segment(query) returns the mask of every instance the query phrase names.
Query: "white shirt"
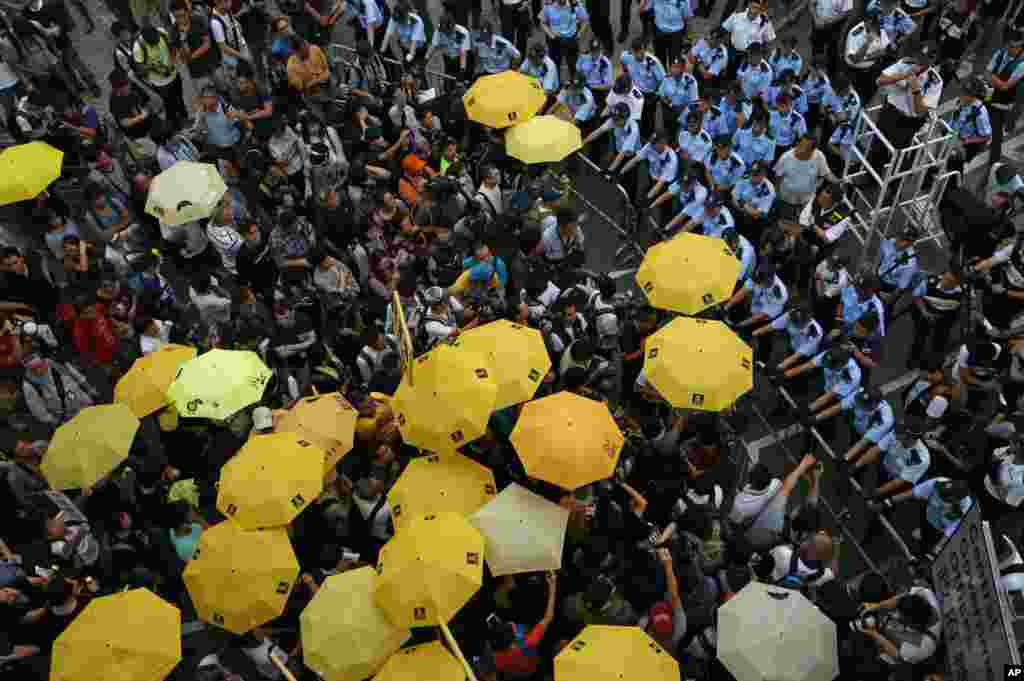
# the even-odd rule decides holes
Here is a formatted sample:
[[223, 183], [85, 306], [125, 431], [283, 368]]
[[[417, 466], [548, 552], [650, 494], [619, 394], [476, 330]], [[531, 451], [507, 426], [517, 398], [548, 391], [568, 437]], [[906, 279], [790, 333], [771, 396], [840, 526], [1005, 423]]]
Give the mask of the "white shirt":
[[814, 0], [815, 17], [815, 26], [820, 27], [828, 26], [833, 24], [840, 18], [852, 11], [853, 7], [853, 0]]
[[[942, 635], [942, 617], [936, 617], [934, 623], [926, 629], [932, 636], [922, 636], [921, 646], [913, 646], [907, 643], [901, 643], [899, 650], [899, 659], [894, 659], [886, 655], [882, 655], [881, 659], [892, 665], [902, 662], [914, 664], [924, 661], [934, 654]], [[915, 586], [910, 589], [909, 594], [914, 594], [923, 597], [929, 604], [936, 615], [942, 612], [936, 595], [929, 589]], [[888, 626], [902, 626], [897, 623]]]
[[[912, 87], [915, 82], [922, 90], [922, 96], [924, 103], [928, 110], [937, 109], [943, 86], [942, 78], [933, 67], [917, 76], [885, 87], [885, 98], [888, 103], [906, 115], [918, 117], [922, 116], [914, 111]], [[901, 60], [882, 71], [882, 77], [901, 76], [910, 72], [916, 65], [912, 62]]]
[[155, 337], [147, 335], [140, 335], [140, 349], [143, 355], [159, 350], [170, 342], [170, 334], [173, 327], [173, 323], [168, 321], [154, 320], [158, 327], [159, 336]]
[[857, 69], [866, 69], [877, 63], [879, 57], [861, 62], [856, 62], [852, 59], [863, 46], [865, 42], [869, 42], [866, 54], [870, 54], [887, 47], [891, 44], [891, 40], [885, 31], [880, 31], [878, 35], [869, 35], [864, 22], [860, 22], [847, 34], [844, 60], [850, 66]]
[[623, 95], [610, 91], [606, 99], [606, 108], [610, 113], [618, 102], [625, 102], [629, 107], [631, 114], [631, 119], [637, 122], [641, 121], [644, 104], [644, 98], [642, 93], [636, 88], [632, 88], [627, 94]]
[[[783, 579], [789, 572], [794, 548], [787, 545], [780, 545], [770, 551], [774, 559], [774, 568], [772, 574], [772, 579], [777, 582]], [[820, 577], [806, 584], [819, 586], [836, 578], [831, 567], [823, 567]], [[796, 574], [801, 577], [810, 577], [819, 571], [804, 564], [801, 558], [797, 558]]]
[[732, 509], [729, 515], [729, 520], [736, 524], [742, 524], [751, 519], [757, 517], [782, 488], [782, 482], [775, 477], [765, 490], [756, 490], [748, 486], [739, 491], [735, 497]]
[[776, 39], [776, 34], [771, 21], [767, 16], [762, 15], [753, 20], [747, 11], [741, 11], [733, 14], [722, 23], [722, 28], [730, 32], [732, 46], [737, 50], [746, 52], [753, 43], [759, 43], [763, 45], [770, 43]]
[[996, 479], [989, 473], [984, 480], [984, 484], [988, 492], [995, 498], [1008, 505], [1019, 508], [1024, 498], [1024, 467], [1014, 461], [1014, 457], [1008, 446], [994, 450], [993, 456], [1000, 461]]

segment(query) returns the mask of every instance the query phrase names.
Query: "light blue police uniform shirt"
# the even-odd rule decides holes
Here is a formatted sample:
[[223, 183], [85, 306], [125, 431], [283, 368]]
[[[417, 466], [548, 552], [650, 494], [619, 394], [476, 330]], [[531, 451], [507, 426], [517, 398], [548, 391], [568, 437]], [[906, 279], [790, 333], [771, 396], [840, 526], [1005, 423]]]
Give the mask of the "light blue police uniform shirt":
[[577, 36], [579, 25], [589, 22], [589, 16], [582, 2], [572, 2], [564, 6], [556, 2], [545, 5], [542, 14], [543, 20], [558, 38], [571, 39]]
[[523, 73], [539, 79], [545, 92], [549, 94], [554, 94], [558, 91], [559, 85], [559, 80], [558, 67], [549, 56], [545, 56], [542, 64], [536, 64], [529, 58], [523, 61], [519, 70]]
[[898, 9], [894, 10], [891, 14], [880, 14], [881, 9], [878, 0], [870, 0], [865, 10], [865, 14], [875, 13], [879, 13], [879, 24], [882, 30], [886, 31], [889, 35], [891, 39], [895, 40], [900, 37], [908, 35], [914, 31], [916, 26], [915, 22], [905, 13]]
[[378, 0], [346, 0], [345, 7], [343, 14], [347, 20], [356, 19], [362, 28], [365, 30], [370, 26], [379, 26], [383, 21], [383, 15], [378, 4]]
[[799, 83], [801, 88], [809, 105], [826, 103], [834, 95], [829, 78], [824, 76], [813, 77], [807, 76]]
[[580, 54], [577, 59], [576, 68], [578, 73], [582, 73], [586, 79], [588, 87], [604, 90], [610, 89], [614, 83], [614, 69], [610, 59], [603, 55], [596, 58], [589, 54]]
[[[791, 95], [793, 109], [802, 115], [806, 115], [809, 108], [809, 102], [807, 96], [798, 85], [795, 90]], [[781, 85], [771, 85], [763, 98], [768, 107], [774, 107], [777, 99], [784, 89]]]
[[464, 27], [456, 24], [452, 33], [446, 33], [439, 30], [435, 30], [431, 43], [431, 49], [438, 51], [448, 58], [456, 58], [470, 49], [471, 37], [470, 32]]
[[649, 174], [654, 181], [660, 181], [669, 184], [675, 180], [678, 169], [678, 158], [675, 151], [667, 145], [663, 153], [658, 153], [654, 144], [646, 143], [638, 153], [639, 158], [647, 162]]
[[842, 320], [845, 325], [851, 326], [869, 311], [875, 311], [879, 320], [877, 331], [879, 335], [885, 336], [885, 324], [884, 309], [876, 294], [860, 302], [855, 286], [849, 284], [840, 291], [841, 311]]
[[792, 110], [787, 114], [783, 115], [778, 110], [772, 109], [769, 115], [769, 129], [777, 146], [788, 147], [796, 143], [800, 137], [807, 133], [807, 126], [803, 117], [799, 112]]
[[826, 106], [834, 112], [844, 111], [847, 116], [847, 122], [851, 124], [857, 124], [862, 110], [862, 103], [859, 95], [852, 87], [845, 95], [839, 95], [833, 91], [830, 97], [826, 98]]
[[713, 48], [706, 40], [702, 39], [691, 49], [691, 53], [704, 67], [705, 71], [715, 76], [720, 76], [728, 64], [728, 51], [724, 44], [718, 48]]
[[847, 362], [845, 366], [839, 369], [831, 369], [824, 366], [823, 360], [827, 351], [818, 354], [811, 360], [814, 366], [823, 368], [824, 391], [829, 391], [841, 398], [845, 397], [856, 391], [860, 386], [862, 378], [862, 372], [855, 359], [851, 357]]
[[654, 18], [656, 28], [663, 33], [674, 33], [684, 30], [686, 20], [694, 15], [688, 0], [654, 0]]
[[809, 357], [816, 354], [820, 346], [823, 334], [822, 328], [818, 322], [812, 318], [805, 324], [800, 325], [790, 321], [790, 313], [786, 312], [771, 322], [771, 329], [782, 330], [787, 334], [791, 351], [804, 357]]
[[708, 132], [702, 129], [696, 134], [692, 134], [684, 128], [679, 131], [677, 140], [678, 144], [678, 150], [681, 154], [685, 154], [685, 159], [701, 162], [706, 158], [713, 145], [713, 141]]
[[917, 499], [927, 499], [926, 519], [933, 528], [941, 532], [948, 537], [955, 533], [963, 516], [969, 511], [974, 502], [970, 495], [960, 500], [960, 517], [948, 517], [947, 512], [952, 506], [941, 498], [936, 488], [939, 481], [948, 481], [948, 478], [933, 478], [914, 486], [912, 496]]
[[397, 15], [392, 15], [387, 27], [385, 38], [392, 37], [398, 40], [400, 45], [413, 45], [418, 48], [423, 48], [426, 44], [426, 38], [424, 24], [422, 19], [418, 14], [411, 12], [408, 16], [408, 21], [399, 21]]
[[699, 224], [703, 226], [703, 235], [713, 238], [721, 238], [725, 230], [731, 228], [735, 228], [733, 216], [727, 207], [723, 206], [719, 208], [719, 212], [717, 216], [713, 216], [709, 215], [706, 202], [700, 214], [693, 220], [695, 224]]
[[680, 207], [680, 212], [686, 214], [692, 221], [703, 214], [704, 203], [707, 197], [708, 191], [701, 182], [697, 181], [690, 186], [685, 188], [681, 186], [680, 182], [676, 181], [671, 184], [668, 191], [675, 196]]
[[756, 250], [748, 239], [741, 234], [737, 234], [738, 240], [738, 254], [741, 264], [741, 269], [737, 277], [737, 283], [744, 283], [750, 279], [756, 268]]
[[662, 82], [657, 94], [669, 100], [669, 105], [675, 108], [687, 108], [699, 98], [699, 87], [697, 81], [691, 74], [684, 72], [678, 77], [669, 74]]
[[763, 286], [750, 279], [744, 282], [744, 288], [751, 292], [750, 297], [751, 301], [750, 308], [751, 316], [762, 314], [772, 319], [781, 315], [789, 298], [788, 289], [779, 277], [775, 275], [772, 282], [767, 286]]
[[645, 94], [656, 93], [666, 75], [665, 69], [659, 60], [653, 55], [648, 53], [638, 60], [631, 52], [627, 51], [622, 54], [621, 62], [628, 72], [635, 87]]
[[737, 76], [745, 96], [750, 99], [764, 96], [774, 79], [774, 74], [770, 64], [763, 59], [760, 63], [752, 65], [748, 63], [741, 66], [737, 72]]
[[704, 161], [705, 166], [716, 184], [725, 189], [733, 187], [743, 176], [746, 172], [746, 167], [741, 158], [733, 152], [724, 160], [719, 158], [716, 150], [712, 149]]
[[[998, 74], [1016, 59], [1009, 55], [1005, 48], [1000, 48], [991, 58], [988, 65], [988, 71], [992, 74]], [[1010, 74], [1009, 81], [1011, 85], [1019, 85], [1022, 78], [1024, 78], [1024, 57], [1018, 57], [1014, 66]]]
[[795, 76], [799, 77], [803, 70], [803, 61], [801, 55], [796, 52], [781, 53], [780, 51], [776, 50], [769, 56], [768, 61], [775, 74], [781, 75], [783, 71], [788, 70], [792, 71]]
[[737, 181], [732, 190], [733, 199], [738, 205], [749, 204], [761, 212], [762, 216], [770, 212], [774, 205], [776, 197], [776, 193], [773, 185], [770, 180], [764, 179], [760, 184], [755, 186], [751, 178], [743, 177]]
[[919, 267], [916, 253], [913, 246], [900, 252], [896, 247], [894, 239], [884, 239], [880, 245], [880, 262], [878, 270], [879, 277], [884, 283], [902, 290], [909, 288]]
[[975, 137], [991, 137], [992, 131], [989, 114], [984, 104], [979, 101], [960, 107], [956, 110], [950, 123], [951, 127], [958, 132], [959, 138], [964, 139]]
[[480, 70], [490, 74], [494, 74], [509, 70], [514, 62], [519, 60], [522, 56], [512, 43], [500, 35], [492, 34], [490, 41], [486, 43], [477, 38], [474, 44], [477, 54]]
[[749, 166], [757, 160], [774, 163], [776, 144], [767, 133], [759, 136], [754, 135], [751, 127], [745, 127], [737, 130], [733, 137], [733, 151]]
[[840, 147], [840, 154], [845, 160], [849, 160], [853, 158], [853, 154], [850, 149], [856, 140], [856, 126], [848, 124], [843, 124], [836, 127], [829, 139], [829, 143]]
[[879, 448], [883, 452], [882, 465], [891, 479], [903, 480], [912, 484], [918, 483], [927, 472], [931, 461], [930, 452], [927, 446], [919, 439], [910, 447], [903, 447], [894, 429], [888, 433], [877, 443]]
[[722, 117], [726, 124], [726, 131], [722, 134], [734, 135], [739, 127], [738, 122], [739, 113], [743, 115], [746, 122], [753, 113], [753, 106], [748, 100], [741, 98], [737, 98], [736, 103], [730, 102], [728, 96], [722, 96], [719, 100], [717, 104], [718, 109], [722, 112]]
[[557, 101], [569, 107], [571, 111], [575, 112], [574, 117], [577, 122], [586, 122], [593, 118], [596, 111], [596, 105], [592, 93], [588, 87], [585, 87], [579, 91], [567, 89], [562, 89], [557, 96]]
[[851, 412], [853, 426], [857, 433], [874, 444], [878, 444], [882, 438], [894, 428], [895, 420], [892, 408], [886, 400], [882, 400], [875, 409], [870, 410], [858, 403], [856, 392], [843, 398], [840, 404], [842, 410]]
[[612, 123], [612, 131], [615, 144], [615, 148], [618, 153], [626, 153], [630, 154], [634, 153], [638, 150], [640, 138], [639, 126], [637, 122], [629, 118], [623, 128]]

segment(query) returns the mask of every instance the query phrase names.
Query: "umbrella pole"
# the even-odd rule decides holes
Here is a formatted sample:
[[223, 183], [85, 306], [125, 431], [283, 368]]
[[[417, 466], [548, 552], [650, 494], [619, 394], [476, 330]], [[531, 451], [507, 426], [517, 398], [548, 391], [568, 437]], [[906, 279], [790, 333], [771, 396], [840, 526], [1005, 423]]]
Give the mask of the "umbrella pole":
[[450, 631], [447, 625], [444, 621], [440, 621], [440, 627], [448, 643], [455, 652], [465, 671], [469, 681], [478, 681], [472, 669], [466, 660], [456, 640]]
[[293, 673], [275, 656], [271, 655], [270, 658], [274, 664], [280, 671], [285, 677], [289, 681], [297, 681], [297, 680]]

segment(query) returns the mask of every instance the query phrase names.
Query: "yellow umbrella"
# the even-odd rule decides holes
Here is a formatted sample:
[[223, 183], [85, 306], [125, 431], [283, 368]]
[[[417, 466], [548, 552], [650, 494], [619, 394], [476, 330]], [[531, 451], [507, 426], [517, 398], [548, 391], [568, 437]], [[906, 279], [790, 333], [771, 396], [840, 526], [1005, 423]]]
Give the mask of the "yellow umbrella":
[[528, 121], [543, 107], [548, 98], [539, 80], [516, 71], [509, 70], [498, 74], [482, 76], [476, 80], [463, 97], [464, 105], [469, 119], [492, 128], [504, 128]]
[[482, 583], [484, 541], [480, 533], [463, 518], [455, 513], [448, 512], [411, 519], [401, 533], [395, 535], [380, 551], [377, 567], [378, 579], [374, 599], [394, 625], [404, 627], [434, 626], [450, 621], [480, 588]]
[[276, 427], [280, 431], [292, 431], [326, 451], [325, 467], [329, 471], [353, 448], [355, 424], [358, 418], [358, 411], [339, 393], [335, 392], [301, 399], [292, 408], [281, 413], [281, 417]]
[[237, 634], [242, 634], [281, 615], [292, 587], [299, 573], [299, 565], [285, 528], [247, 531], [231, 519], [204, 530], [194, 556], [185, 569], [183, 578], [199, 618]]
[[138, 417], [142, 418], [161, 409], [169, 403], [167, 392], [181, 365], [197, 356], [197, 349], [185, 346], [172, 344], [137, 359], [116, 385], [114, 393], [115, 402], [127, 404]]
[[405, 648], [398, 651], [387, 661], [374, 678], [374, 681], [464, 681], [467, 675], [459, 662], [439, 640]]
[[573, 123], [554, 116], [545, 115], [532, 118], [526, 122], [517, 124], [507, 131], [505, 138], [506, 150], [509, 155], [527, 164], [559, 162], [582, 147], [582, 137], [580, 129]]
[[37, 141], [8, 147], [0, 155], [0, 206], [33, 199], [46, 190], [49, 185], [62, 174], [63, 152], [44, 142]]
[[674, 407], [708, 411], [720, 411], [727, 408], [753, 387], [752, 362], [752, 349], [723, 322], [679, 317], [647, 338], [643, 373], [650, 384]]
[[215, 165], [188, 161], [179, 161], [153, 178], [148, 192], [145, 211], [167, 225], [180, 225], [210, 217], [228, 188]]
[[623, 626], [589, 625], [566, 647], [554, 659], [555, 681], [620, 681], [624, 679], [642, 679], [646, 681], [676, 681], [681, 677], [677, 661], [640, 628]]
[[518, 485], [513, 483], [469, 518], [470, 523], [480, 531], [486, 542], [486, 560], [494, 576], [528, 572], [540, 572], [560, 569], [569, 515], [568, 510]]
[[455, 344], [459, 347], [481, 353], [489, 360], [491, 370], [498, 387], [496, 411], [532, 399], [541, 382], [551, 367], [551, 360], [540, 331], [505, 320], [498, 320], [462, 333]]
[[484, 435], [497, 395], [497, 385], [492, 376], [486, 358], [478, 353], [444, 343], [415, 360], [415, 386], [410, 385], [404, 376], [390, 404], [405, 442], [421, 449], [438, 452], [452, 451]]
[[223, 513], [232, 518], [246, 529], [256, 529], [289, 524], [302, 510], [318, 497], [322, 490], [324, 451], [289, 431], [258, 436], [251, 439], [222, 467], [216, 506]]
[[529, 476], [571, 490], [609, 477], [614, 473], [624, 441], [622, 434], [605, 404], [573, 393], [563, 391], [528, 403], [524, 406], [511, 436], [512, 443]]
[[494, 476], [490, 469], [460, 454], [454, 453], [441, 457], [434, 455], [413, 459], [387, 494], [396, 529], [402, 529], [410, 520], [424, 515], [451, 512], [467, 517], [495, 497], [496, 491]]
[[374, 675], [381, 667], [411, 636], [411, 631], [392, 625], [374, 602], [373, 595], [377, 578], [373, 567], [364, 567], [328, 577], [316, 594], [300, 615], [300, 627], [304, 663], [326, 681], [360, 681]]
[[722, 239], [685, 233], [667, 241], [652, 246], [647, 252], [635, 276], [638, 284], [653, 307], [689, 315], [695, 315], [711, 306], [726, 300], [732, 295], [741, 269], [741, 263]]
[[244, 408], [260, 400], [272, 373], [255, 352], [213, 349], [181, 365], [174, 381], [168, 389], [168, 396], [182, 416], [188, 417], [224, 420]]
[[126, 459], [140, 423], [138, 419], [128, 406], [121, 404], [105, 404], [85, 408], [69, 421], [57, 429], [40, 466], [51, 487], [62, 490], [90, 487], [107, 475]]
[[140, 588], [104, 596], [91, 601], [54, 642], [53, 648], [50, 681], [93, 681], [98, 678], [107, 681], [162, 681], [182, 659], [181, 632], [181, 615], [179, 609], [146, 589]]

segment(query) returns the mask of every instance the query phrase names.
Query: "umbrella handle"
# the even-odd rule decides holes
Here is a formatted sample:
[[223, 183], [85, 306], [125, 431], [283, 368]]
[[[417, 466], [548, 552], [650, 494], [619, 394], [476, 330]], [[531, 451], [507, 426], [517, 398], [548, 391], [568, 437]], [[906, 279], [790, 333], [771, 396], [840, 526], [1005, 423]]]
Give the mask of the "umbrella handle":
[[456, 640], [450, 631], [446, 623], [442, 619], [439, 623], [447, 641], [456, 654], [464, 669], [469, 681], [478, 681], [472, 669], [466, 660]]
[[293, 673], [276, 657], [271, 655], [270, 658], [274, 664], [286, 678], [289, 681], [297, 681], [297, 680]]

